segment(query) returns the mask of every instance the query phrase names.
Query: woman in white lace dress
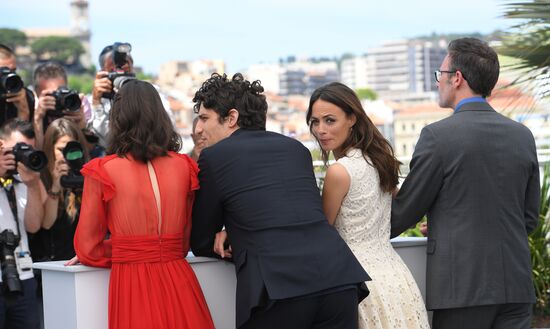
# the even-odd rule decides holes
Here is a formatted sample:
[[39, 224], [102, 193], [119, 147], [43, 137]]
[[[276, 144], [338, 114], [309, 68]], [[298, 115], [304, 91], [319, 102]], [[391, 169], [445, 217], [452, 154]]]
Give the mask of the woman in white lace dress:
[[337, 162], [327, 169], [323, 190], [323, 207], [329, 222], [335, 226], [372, 279], [368, 284], [371, 293], [359, 306], [359, 328], [384, 328], [389, 329], [408, 328], [429, 328], [426, 310], [421, 294], [410, 272], [400, 257], [393, 249], [390, 242], [390, 221], [392, 192], [397, 188], [399, 164], [390, 145], [367, 116], [357, 96], [351, 89], [340, 83], [331, 83], [316, 90], [311, 97], [307, 114], [307, 120], [312, 133], [320, 144], [323, 157], [326, 163], [331, 150]]

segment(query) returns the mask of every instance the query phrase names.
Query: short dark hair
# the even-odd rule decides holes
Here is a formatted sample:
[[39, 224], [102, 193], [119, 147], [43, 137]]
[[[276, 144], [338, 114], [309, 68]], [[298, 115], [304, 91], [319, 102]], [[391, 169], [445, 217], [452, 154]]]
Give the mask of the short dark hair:
[[[105, 61], [108, 56], [112, 56], [114, 47], [114, 43], [113, 45], [109, 45], [104, 47], [100, 53], [100, 54], [98, 58], [99, 66], [100, 69], [103, 70], [105, 66]], [[133, 58], [130, 53], [129, 55], [128, 53], [128, 57], [132, 64], [133, 64]]]
[[137, 160], [145, 162], [159, 156], [164, 156], [169, 151], [179, 152], [182, 143], [180, 135], [175, 130], [157, 91], [154, 86], [147, 82], [138, 80], [130, 80], [123, 85], [115, 95], [110, 113], [108, 141], [108, 153], [124, 157], [128, 152]]
[[106, 56], [111, 54], [111, 53], [113, 49], [113, 45], [107, 45], [109, 46], [105, 46], [101, 52], [98, 58], [99, 64], [99, 68], [102, 69], [103, 69], [105, 61]]
[[39, 80], [44, 79], [50, 79], [63, 78], [67, 84], [67, 75], [66, 71], [63, 66], [57, 63], [51, 62], [47, 62], [37, 66], [34, 71], [33, 76], [33, 83], [36, 91], [38, 88]]
[[5, 122], [0, 128], [0, 138], [5, 139], [9, 138], [9, 136], [16, 131], [21, 133], [24, 136], [29, 139], [35, 139], [35, 132], [33, 128], [32, 123], [17, 118], [13, 118]]
[[453, 71], [456, 70], [460, 71], [474, 93], [486, 98], [490, 95], [498, 80], [500, 67], [497, 53], [484, 41], [474, 38], [462, 38], [451, 41], [448, 46], [448, 51], [450, 62], [449, 70]]
[[264, 90], [259, 80], [251, 82], [245, 80], [241, 73], [236, 73], [230, 81], [225, 74], [221, 75], [217, 73], [213, 73], [211, 77], [204, 82], [193, 98], [195, 113], [198, 113], [201, 105], [210, 110], [214, 110], [219, 116], [220, 123], [227, 117], [230, 110], [235, 109], [239, 112], [239, 117], [237, 123], [240, 128], [249, 129], [258, 129], [265, 130], [267, 110], [268, 107], [265, 95], [261, 94]]
[[15, 57], [15, 54], [13, 50], [8, 46], [4, 44], [0, 44], [0, 58], [7, 59], [13, 57]]

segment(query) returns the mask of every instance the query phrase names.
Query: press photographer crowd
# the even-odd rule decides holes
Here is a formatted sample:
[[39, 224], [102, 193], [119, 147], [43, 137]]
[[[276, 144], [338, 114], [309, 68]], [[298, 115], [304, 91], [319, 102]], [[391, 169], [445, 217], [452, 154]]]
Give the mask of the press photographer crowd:
[[67, 87], [67, 74], [63, 66], [53, 62], [40, 63], [33, 71], [33, 86], [25, 86], [17, 71], [17, 57], [10, 47], [0, 44], [0, 181], [2, 188], [0, 199], [0, 258], [2, 277], [0, 296], [0, 306], [5, 308], [7, 312], [0, 312], [0, 323], [5, 324], [5, 328], [40, 328], [42, 314], [40, 272], [33, 269], [33, 262], [67, 260], [75, 256], [73, 241], [81, 205], [83, 178], [80, 172], [84, 164], [93, 158], [104, 156], [111, 103], [118, 89], [125, 83], [136, 78], [133, 69], [130, 43], [115, 43], [104, 48], [99, 58], [100, 70], [96, 75], [92, 95], [88, 97]]

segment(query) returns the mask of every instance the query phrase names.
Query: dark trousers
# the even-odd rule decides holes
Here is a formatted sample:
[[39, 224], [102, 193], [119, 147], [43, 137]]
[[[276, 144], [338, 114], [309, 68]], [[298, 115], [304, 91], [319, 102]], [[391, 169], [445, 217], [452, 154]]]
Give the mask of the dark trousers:
[[433, 310], [432, 329], [527, 329], [531, 328], [532, 304], [520, 303], [503, 304], [449, 309]]
[[22, 295], [6, 298], [6, 293], [4, 290], [3, 284], [0, 284], [0, 329], [37, 329], [40, 327], [39, 318], [39, 309], [36, 290], [37, 284], [35, 278], [25, 280], [21, 281], [22, 285], [23, 293]]
[[310, 297], [297, 298], [285, 300], [275, 301], [273, 305], [266, 310], [262, 310], [255, 312], [249, 320], [239, 329], [279, 329], [283, 328], [288, 329], [356, 329], [358, 326], [358, 303], [357, 290], [352, 288], [332, 293]]

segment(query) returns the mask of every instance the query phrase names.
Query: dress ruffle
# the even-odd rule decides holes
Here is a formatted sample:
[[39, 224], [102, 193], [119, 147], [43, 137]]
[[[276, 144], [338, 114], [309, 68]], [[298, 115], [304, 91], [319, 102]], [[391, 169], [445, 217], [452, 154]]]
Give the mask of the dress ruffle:
[[85, 164], [81, 170], [82, 176], [89, 177], [98, 181], [102, 184], [102, 190], [103, 194], [102, 197], [104, 201], [110, 201], [114, 196], [116, 191], [114, 185], [113, 185], [109, 176], [104, 168], [104, 164], [110, 160], [117, 157], [117, 155], [111, 155], [101, 158], [96, 158]]
[[194, 191], [200, 189], [198, 177], [199, 169], [197, 163], [191, 159], [188, 155], [184, 154], [181, 154], [173, 152], [175, 155], [185, 160], [186, 160], [189, 165], [190, 179], [190, 191]]

